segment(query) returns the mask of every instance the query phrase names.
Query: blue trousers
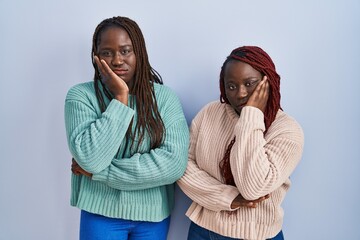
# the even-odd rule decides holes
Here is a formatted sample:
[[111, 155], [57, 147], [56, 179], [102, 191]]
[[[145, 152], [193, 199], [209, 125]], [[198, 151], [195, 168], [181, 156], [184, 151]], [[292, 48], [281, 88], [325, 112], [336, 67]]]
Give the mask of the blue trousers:
[[80, 240], [156, 240], [166, 240], [168, 232], [170, 221], [170, 217], [167, 218], [160, 222], [134, 221], [114, 218], [110, 218], [100, 215], [90, 213], [82, 210], [81, 212], [80, 227]]
[[[242, 240], [240, 239], [239, 239], [223, 236], [214, 232], [208, 230], [199, 226], [196, 224], [192, 222], [191, 223], [188, 235], [188, 240]], [[274, 238], [268, 239], [266, 240], [284, 240], [283, 234], [281, 230]]]

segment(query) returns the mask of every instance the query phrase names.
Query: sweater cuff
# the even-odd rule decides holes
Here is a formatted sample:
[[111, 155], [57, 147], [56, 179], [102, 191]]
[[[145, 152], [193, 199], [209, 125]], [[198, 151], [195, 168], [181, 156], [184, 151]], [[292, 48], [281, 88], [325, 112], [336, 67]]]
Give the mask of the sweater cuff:
[[240, 194], [237, 188], [232, 186], [227, 186], [229, 187], [226, 187], [224, 191], [223, 191], [219, 200], [219, 203], [221, 203], [225, 205], [220, 209], [224, 210], [229, 211], [234, 211], [238, 208], [234, 209], [231, 208], [231, 204], [236, 197]]
[[240, 117], [236, 125], [236, 129], [237, 127], [238, 129], [239, 125], [246, 125], [250, 124], [254, 127], [259, 129], [263, 131], [265, 131], [264, 115], [262, 111], [259, 109], [255, 107], [249, 106], [245, 106], [247, 107], [243, 107], [243, 108], [241, 111]]
[[100, 172], [92, 175], [92, 180], [101, 182], [106, 183], [108, 181], [109, 169], [111, 167], [107, 167], [107, 168]]
[[123, 120], [125, 115], [127, 117], [130, 119], [132, 118], [135, 112], [133, 109], [125, 105], [121, 102], [115, 99], [113, 99], [109, 104], [106, 109], [105, 113], [111, 118], [119, 119]]

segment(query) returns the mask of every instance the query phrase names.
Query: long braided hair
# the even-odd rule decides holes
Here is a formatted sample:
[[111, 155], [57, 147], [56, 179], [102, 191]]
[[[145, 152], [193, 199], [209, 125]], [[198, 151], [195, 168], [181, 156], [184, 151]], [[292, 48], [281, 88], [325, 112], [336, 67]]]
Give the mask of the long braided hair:
[[[94, 56], [101, 41], [101, 36], [104, 31], [112, 27], [118, 27], [124, 29], [128, 34], [132, 43], [136, 60], [136, 67], [134, 77], [134, 83], [131, 92], [135, 96], [135, 101], [130, 102], [132, 109], [136, 104], [136, 110], [138, 114], [138, 117], [134, 133], [132, 130], [133, 121], [132, 120], [126, 135], [128, 140], [131, 139], [131, 149], [135, 147], [136, 151], [144, 139], [146, 132], [149, 136], [151, 149], [159, 146], [164, 141], [165, 131], [165, 127], [159, 112], [155, 95], [153, 82], [163, 84], [162, 79], [159, 73], [150, 66], [144, 38], [140, 29], [136, 22], [126, 17], [117, 16], [119, 17], [108, 18], [104, 20], [97, 26], [93, 35], [92, 50], [92, 60], [95, 71], [94, 76], [94, 84], [97, 98], [102, 112], [106, 111], [106, 106], [104, 100], [99, 84], [102, 85], [103, 92], [110, 101], [113, 98], [102, 82], [99, 70], [94, 60]], [[133, 145], [135, 136], [139, 137], [137, 147]]]
[[[282, 109], [280, 105], [280, 77], [276, 71], [275, 66], [271, 58], [265, 51], [258, 47], [254, 46], [245, 46], [234, 49], [226, 59], [221, 69], [219, 82], [220, 84], [220, 103], [230, 104], [226, 96], [224, 78], [226, 65], [231, 61], [241, 61], [246, 63], [250, 65], [264, 76], [265, 75], [267, 76], [269, 85], [270, 87], [269, 96], [264, 115], [265, 132], [263, 133], [265, 134], [272, 123], [275, 119], [277, 113], [279, 109]], [[219, 167], [222, 175], [226, 184], [235, 186], [235, 184], [232, 173], [231, 174], [230, 157], [231, 149], [236, 140], [234, 137], [228, 146], [225, 153], [223, 158], [220, 162]]]

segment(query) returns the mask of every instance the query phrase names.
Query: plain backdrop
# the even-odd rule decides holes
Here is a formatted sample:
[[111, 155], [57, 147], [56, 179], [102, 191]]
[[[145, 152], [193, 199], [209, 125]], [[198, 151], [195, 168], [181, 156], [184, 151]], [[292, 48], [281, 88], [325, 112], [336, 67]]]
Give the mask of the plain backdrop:
[[[0, 0], [0, 231], [0, 240], [73, 240], [78, 239], [79, 221], [79, 210], [69, 206], [71, 157], [67, 146], [64, 124], [64, 99], [69, 88], [78, 83], [92, 80], [93, 72], [90, 56], [93, 31], [98, 23], [106, 18], [120, 15], [130, 17], [138, 23], [144, 34], [151, 64], [161, 74], [166, 85], [174, 89], [180, 98], [189, 124], [197, 112], [207, 103], [219, 98], [218, 77], [222, 63], [233, 48], [244, 45], [258, 45], [268, 52], [274, 61], [281, 76], [282, 107], [289, 114], [296, 118], [305, 131], [305, 147], [302, 160], [291, 177], [293, 184], [283, 205], [285, 209], [285, 222], [283, 228], [287, 240], [360, 239], [360, 173], [360, 148], [359, 144], [360, 100], [360, 2], [355, 0], [251, 1], [240, 0], [214, 1], [197, 0], [191, 1], [114, 1], [64, 0], [60, 1], [42, 0], [25, 1], [17, 0]], [[184, 214], [191, 202], [178, 188], [168, 240], [186, 240], [189, 222]]]

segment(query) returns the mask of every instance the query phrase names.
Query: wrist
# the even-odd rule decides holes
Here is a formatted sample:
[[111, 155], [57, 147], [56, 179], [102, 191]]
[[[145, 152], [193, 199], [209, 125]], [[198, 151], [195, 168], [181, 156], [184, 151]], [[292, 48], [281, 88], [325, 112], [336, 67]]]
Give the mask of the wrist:
[[239, 208], [239, 203], [238, 199], [239, 195], [237, 196], [236, 197], [231, 203], [230, 208], [233, 209]]
[[128, 103], [128, 93], [124, 94], [118, 95], [113, 96], [115, 97], [113, 98], [121, 102], [125, 105], [129, 104]]

